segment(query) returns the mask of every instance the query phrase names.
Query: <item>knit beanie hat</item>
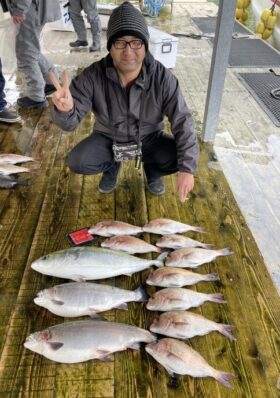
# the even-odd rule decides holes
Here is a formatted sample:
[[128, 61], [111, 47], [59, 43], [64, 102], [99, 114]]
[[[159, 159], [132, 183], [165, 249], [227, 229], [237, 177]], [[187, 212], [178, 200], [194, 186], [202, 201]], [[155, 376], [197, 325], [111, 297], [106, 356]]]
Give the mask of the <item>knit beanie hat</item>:
[[141, 12], [137, 9], [129, 2], [126, 1], [118, 7], [114, 9], [109, 19], [107, 30], [107, 50], [110, 51], [112, 44], [117, 38], [128, 35], [136, 37], [144, 41], [146, 52], [148, 49], [149, 33], [146, 21]]

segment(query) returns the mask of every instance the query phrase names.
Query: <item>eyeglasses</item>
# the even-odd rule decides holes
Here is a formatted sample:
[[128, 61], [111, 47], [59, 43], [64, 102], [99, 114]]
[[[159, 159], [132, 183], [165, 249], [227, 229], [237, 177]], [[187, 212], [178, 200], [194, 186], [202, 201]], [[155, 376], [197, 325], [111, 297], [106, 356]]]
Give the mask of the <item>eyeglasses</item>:
[[128, 44], [130, 48], [134, 50], [140, 49], [143, 45], [144, 44], [142, 40], [133, 40], [129, 41], [121, 40], [115, 40], [113, 44], [116, 49], [125, 49]]

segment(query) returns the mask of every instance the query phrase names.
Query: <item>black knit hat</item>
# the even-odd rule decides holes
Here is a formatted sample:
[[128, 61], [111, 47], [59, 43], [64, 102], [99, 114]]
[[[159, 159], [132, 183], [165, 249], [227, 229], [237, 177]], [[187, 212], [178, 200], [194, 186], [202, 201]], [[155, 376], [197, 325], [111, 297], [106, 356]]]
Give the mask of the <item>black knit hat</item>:
[[112, 44], [117, 38], [128, 35], [136, 37], [144, 41], [145, 47], [147, 52], [148, 49], [149, 33], [146, 21], [142, 14], [130, 3], [126, 1], [118, 7], [114, 9], [109, 19], [107, 30], [107, 47], [108, 51], [110, 51]]

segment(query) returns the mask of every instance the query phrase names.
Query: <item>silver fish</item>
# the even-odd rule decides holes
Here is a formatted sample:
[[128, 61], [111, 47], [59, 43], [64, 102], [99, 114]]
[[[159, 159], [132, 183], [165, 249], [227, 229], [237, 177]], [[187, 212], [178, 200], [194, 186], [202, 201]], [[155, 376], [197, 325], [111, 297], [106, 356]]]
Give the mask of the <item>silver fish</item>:
[[106, 237], [125, 235], [134, 235], [138, 234], [142, 232], [142, 228], [137, 226], [132, 225], [127, 223], [113, 220], [106, 220], [108, 221], [103, 221], [98, 223], [94, 225], [89, 228], [89, 233]]
[[6, 175], [15, 174], [26, 172], [29, 172], [30, 170], [28, 168], [22, 167], [7, 163], [0, 163], [0, 174]]
[[173, 376], [176, 374], [185, 375], [189, 375], [193, 377], [212, 377], [227, 387], [232, 388], [234, 387], [231, 383], [235, 376], [233, 374], [215, 369], [207, 363], [205, 359], [197, 352], [183, 342], [170, 338], [165, 338], [157, 342], [146, 345], [145, 350], [158, 362], [166, 369], [169, 374]]
[[146, 306], [147, 309], [155, 311], [167, 311], [182, 310], [186, 310], [192, 307], [197, 307], [201, 305], [206, 301], [209, 301], [217, 303], [227, 303], [223, 299], [223, 295], [220, 293], [209, 294], [201, 293], [187, 289], [181, 288], [165, 288], [155, 293], [149, 300]]
[[72, 280], [81, 282], [87, 280], [95, 280], [113, 277], [120, 275], [132, 275], [133, 273], [141, 271], [153, 265], [158, 266], [163, 266], [162, 258], [166, 257], [166, 253], [162, 253], [157, 259], [153, 260], [142, 259], [122, 252], [96, 247], [73, 247], [67, 249], [51, 253], [36, 260], [31, 264], [31, 268], [43, 274]]
[[62, 363], [78, 363], [93, 359], [107, 360], [110, 354], [119, 351], [123, 351], [128, 348], [135, 349], [139, 349], [140, 342], [150, 343], [156, 340], [156, 337], [148, 331], [137, 327], [120, 323], [86, 320], [55, 325], [44, 330], [31, 334], [25, 341], [24, 346], [32, 351], [40, 354], [51, 360]]
[[164, 267], [153, 271], [148, 277], [146, 281], [148, 285], [164, 287], [180, 287], [193, 285], [201, 281], [215, 281], [220, 280], [218, 276], [214, 274], [205, 274], [205, 275], [192, 272], [181, 268]]
[[220, 256], [224, 256], [233, 254], [232, 250], [228, 248], [217, 250], [211, 250], [196, 248], [185, 248], [176, 250], [169, 254], [164, 265], [174, 267], [182, 267], [195, 268], [205, 263], [213, 261], [216, 257]]
[[145, 253], [156, 252], [161, 253], [162, 251], [161, 249], [138, 238], [131, 236], [114, 236], [102, 242], [101, 247], [113, 249], [127, 252], [131, 254], [138, 253]]
[[200, 336], [205, 335], [213, 331], [217, 331], [223, 335], [227, 337], [232, 341], [237, 339], [232, 335], [233, 326], [214, 322], [200, 315], [191, 312], [185, 311], [169, 311], [161, 314], [158, 319], [155, 319], [150, 327], [150, 331], [157, 333], [176, 338], [181, 339], [187, 339], [191, 338], [195, 336]]
[[183, 248], [187, 248], [200, 247], [206, 249], [211, 249], [214, 245], [210, 244], [203, 243], [185, 236], [176, 234], [171, 234], [169, 235], [165, 235], [160, 238], [156, 243], [156, 246], [163, 248], [178, 249]]
[[1, 163], [5, 163], [14, 164], [27, 162], [34, 161], [34, 158], [22, 155], [10, 153], [0, 153], [0, 161]]
[[154, 220], [153, 220], [143, 226], [143, 231], [145, 232], [158, 234], [163, 235], [178, 233], [181, 233], [189, 231], [204, 232], [203, 228], [181, 223], [170, 219], [164, 218], [159, 218]]
[[148, 297], [142, 285], [134, 291], [131, 291], [110, 286], [100, 284], [83, 282], [79, 283], [74, 282], [59, 285], [40, 291], [34, 301], [36, 304], [48, 309], [48, 310], [57, 315], [64, 317], [76, 317], [85, 315], [94, 316], [94, 314], [114, 308], [123, 309], [127, 309], [127, 302], [135, 301], [137, 302], [146, 301]]

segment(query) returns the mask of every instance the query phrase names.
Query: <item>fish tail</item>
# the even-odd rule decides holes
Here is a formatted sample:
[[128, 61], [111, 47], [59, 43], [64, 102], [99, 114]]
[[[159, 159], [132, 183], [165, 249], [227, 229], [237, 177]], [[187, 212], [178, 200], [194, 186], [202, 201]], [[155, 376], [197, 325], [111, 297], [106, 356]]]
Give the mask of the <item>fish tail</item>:
[[216, 281], [220, 280], [219, 276], [216, 274], [208, 274], [206, 275], [205, 276], [205, 281]]
[[215, 379], [225, 386], [229, 388], [233, 388], [235, 387], [231, 384], [232, 380], [236, 377], [232, 374], [227, 372], [221, 371], [217, 371], [217, 372], [214, 376]]
[[156, 259], [155, 261], [154, 259], [153, 265], [157, 266], [155, 267], [160, 267], [164, 266], [163, 260], [165, 260], [169, 253], [168, 251], [165, 251], [161, 253]]
[[223, 294], [221, 293], [213, 293], [215, 294], [210, 294], [208, 295], [209, 299], [209, 301], [215, 302], [218, 303], [226, 303], [226, 302], [223, 298]]
[[212, 249], [214, 245], [212, 244], [201, 243], [201, 245], [200, 246], [205, 249], [211, 250]]
[[235, 327], [231, 325], [227, 325], [223, 324], [221, 326], [220, 324], [219, 331], [220, 333], [227, 337], [232, 341], [236, 341], [236, 339], [232, 333], [234, 328]]
[[217, 251], [217, 255], [220, 256], [230, 255], [234, 253], [233, 252], [230, 248], [226, 248], [218, 250]]
[[194, 226], [190, 229], [193, 231], [201, 233], [206, 233], [203, 227], [196, 227]]
[[140, 302], [144, 302], [148, 301], [149, 295], [147, 293], [144, 285], [140, 285], [134, 292], [136, 297], [135, 296], [135, 301]]

